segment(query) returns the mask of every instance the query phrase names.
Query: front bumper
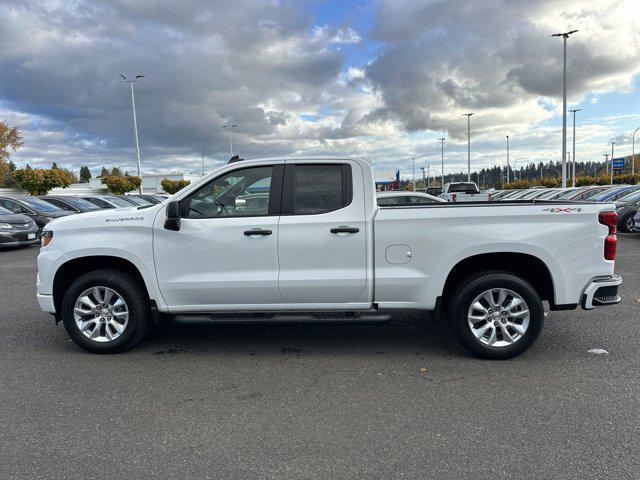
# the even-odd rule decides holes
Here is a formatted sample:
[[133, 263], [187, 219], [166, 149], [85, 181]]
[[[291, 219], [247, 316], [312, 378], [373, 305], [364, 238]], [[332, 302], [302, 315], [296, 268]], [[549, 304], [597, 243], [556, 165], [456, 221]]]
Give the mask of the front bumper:
[[597, 278], [592, 280], [584, 289], [582, 297], [582, 308], [588, 310], [597, 307], [611, 305], [619, 303], [621, 299], [618, 295], [618, 287], [622, 282], [622, 278], [618, 275], [612, 275], [610, 276]]
[[[40, 242], [39, 235], [39, 229], [35, 227], [31, 229], [12, 229], [0, 231], [0, 247], [12, 247], [19, 246], [36, 244]], [[30, 235], [35, 237], [30, 239]]]
[[53, 295], [47, 295], [37, 293], [37, 299], [40, 309], [45, 312], [54, 314], [56, 313], [56, 309], [54, 304]]

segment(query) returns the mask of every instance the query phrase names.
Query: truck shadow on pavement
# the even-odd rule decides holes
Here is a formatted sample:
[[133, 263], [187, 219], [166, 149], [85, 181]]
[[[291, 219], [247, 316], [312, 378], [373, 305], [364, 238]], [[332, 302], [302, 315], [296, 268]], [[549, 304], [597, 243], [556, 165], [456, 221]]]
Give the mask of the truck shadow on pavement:
[[171, 356], [189, 353], [207, 354], [276, 355], [304, 356], [310, 354], [329, 354], [336, 355], [371, 354], [375, 355], [421, 353], [462, 356], [466, 355], [456, 342], [447, 324], [424, 317], [424, 313], [398, 312], [390, 322], [379, 324], [300, 324], [215, 324], [195, 325], [169, 324], [155, 331], [138, 347], [161, 356]]

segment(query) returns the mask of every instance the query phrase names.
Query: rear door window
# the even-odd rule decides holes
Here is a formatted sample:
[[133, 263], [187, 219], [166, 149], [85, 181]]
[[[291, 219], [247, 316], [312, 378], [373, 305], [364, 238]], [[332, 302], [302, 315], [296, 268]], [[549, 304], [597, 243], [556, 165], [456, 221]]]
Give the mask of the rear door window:
[[321, 164], [317, 165], [288, 165], [285, 175], [285, 181], [287, 188], [283, 206], [283, 213], [304, 214], [320, 214], [340, 209], [350, 204], [352, 199], [351, 174], [351, 167], [347, 164]]

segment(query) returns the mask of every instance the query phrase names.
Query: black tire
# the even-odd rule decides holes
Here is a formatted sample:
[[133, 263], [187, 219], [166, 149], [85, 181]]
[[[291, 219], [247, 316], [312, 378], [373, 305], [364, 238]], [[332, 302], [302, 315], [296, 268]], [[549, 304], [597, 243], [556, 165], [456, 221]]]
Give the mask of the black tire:
[[[521, 278], [513, 274], [505, 272], [482, 272], [461, 282], [455, 290], [449, 302], [449, 321], [456, 337], [465, 349], [477, 357], [491, 359], [507, 359], [520, 355], [533, 345], [541, 332], [544, 322], [544, 309], [540, 297], [532, 286]], [[529, 326], [522, 336], [511, 345], [495, 347], [484, 344], [473, 334], [469, 326], [467, 316], [472, 303], [479, 294], [494, 288], [502, 288], [510, 290], [519, 295], [526, 303], [529, 313]]]
[[[620, 220], [619, 224], [619, 228], [618, 228], [620, 232], [627, 233], [632, 231], [631, 229], [633, 226], [633, 218], [635, 214], [636, 213], [631, 213], [626, 215]], [[628, 225], [628, 223], [630, 220], [632, 224]]]
[[[137, 279], [121, 271], [109, 269], [101, 269], [83, 275], [73, 282], [66, 292], [62, 302], [61, 313], [63, 323], [68, 334], [77, 345], [90, 352], [104, 354], [121, 352], [131, 348], [145, 336], [150, 326], [150, 310], [148, 297], [146, 291]], [[74, 317], [75, 302], [82, 292], [94, 286], [104, 286], [114, 290], [123, 298], [127, 305], [129, 312], [128, 324], [119, 337], [107, 342], [97, 342], [85, 336], [77, 326]]]

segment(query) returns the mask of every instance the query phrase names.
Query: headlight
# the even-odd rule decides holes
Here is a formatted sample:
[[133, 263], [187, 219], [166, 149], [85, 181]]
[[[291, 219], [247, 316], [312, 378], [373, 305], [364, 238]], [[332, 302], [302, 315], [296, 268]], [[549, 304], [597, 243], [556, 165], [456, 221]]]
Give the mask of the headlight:
[[41, 247], [45, 247], [52, 241], [53, 237], [53, 232], [51, 231], [44, 231], [41, 236]]
[[14, 227], [10, 224], [6, 223], [0, 223], [0, 229], [10, 229]]

